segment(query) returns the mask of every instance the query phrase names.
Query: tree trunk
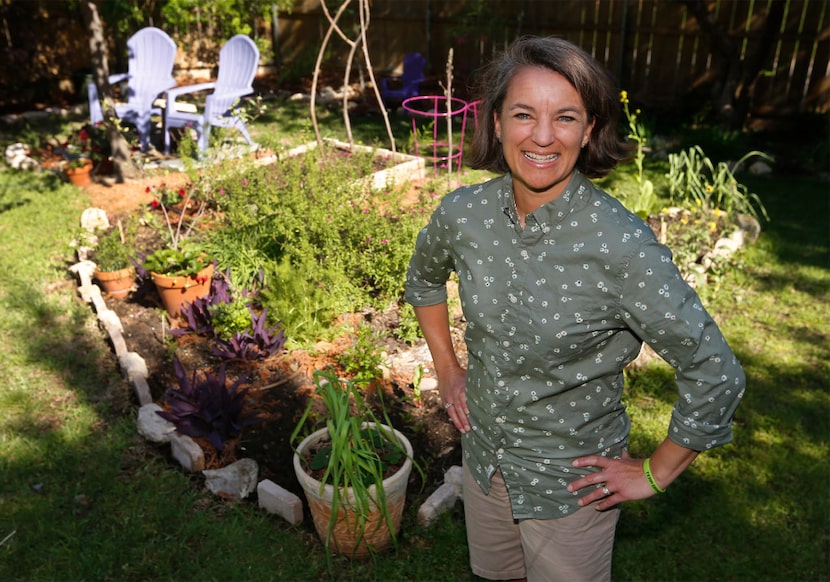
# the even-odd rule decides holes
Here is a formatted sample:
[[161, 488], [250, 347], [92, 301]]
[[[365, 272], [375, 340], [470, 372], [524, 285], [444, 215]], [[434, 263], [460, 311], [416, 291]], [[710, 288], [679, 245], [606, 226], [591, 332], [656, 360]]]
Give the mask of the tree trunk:
[[85, 0], [80, 3], [81, 12], [88, 30], [94, 82], [96, 84], [103, 116], [111, 151], [117, 182], [123, 182], [127, 179], [134, 179], [140, 176], [140, 170], [132, 161], [128, 142], [118, 128], [118, 120], [113, 103], [112, 92], [108, 80], [109, 76], [106, 41], [104, 37], [102, 24], [94, 0]]

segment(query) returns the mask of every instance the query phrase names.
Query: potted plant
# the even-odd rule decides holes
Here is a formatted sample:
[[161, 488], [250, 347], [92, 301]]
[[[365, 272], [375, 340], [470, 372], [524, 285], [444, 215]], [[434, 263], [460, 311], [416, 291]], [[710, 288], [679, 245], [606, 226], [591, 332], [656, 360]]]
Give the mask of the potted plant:
[[96, 264], [94, 275], [104, 291], [112, 297], [122, 298], [128, 294], [133, 285], [135, 277], [135, 271], [131, 261], [132, 243], [134, 239], [134, 231], [132, 227], [124, 228], [123, 223], [119, 220], [114, 228], [99, 237], [93, 256]]
[[186, 240], [204, 211], [204, 201], [200, 203], [197, 210], [184, 230], [184, 223], [191, 200], [191, 195], [188, 191], [183, 197], [182, 208], [177, 221], [172, 219], [162, 196], [153, 202], [152, 206], [161, 209], [165, 219], [169, 243], [145, 257], [142, 267], [149, 275], [157, 290], [164, 306], [171, 318], [181, 317], [182, 306], [209, 294], [211, 282], [214, 272], [214, 263], [203, 250], [191, 240]]
[[84, 157], [78, 157], [67, 162], [64, 166], [64, 173], [68, 181], [73, 184], [80, 187], [84, 187], [91, 184], [91, 174], [93, 167], [93, 163], [91, 159]]
[[100, 169], [103, 163], [109, 160], [109, 146], [104, 129], [101, 125], [86, 124], [76, 132], [72, 133], [62, 145], [62, 152], [66, 161], [63, 166], [63, 172], [70, 182], [80, 187], [88, 186], [91, 182], [91, 175], [95, 170]]
[[[326, 410], [321, 420], [326, 426], [305, 437], [296, 448], [293, 458], [294, 469], [310, 507], [316, 531], [324, 543], [328, 556], [335, 552], [359, 558], [386, 549], [395, 542], [404, 507], [407, 483], [413, 466], [413, 453], [411, 445], [404, 435], [393, 428], [384, 410], [381, 423], [362, 397], [356, 384], [339, 378], [333, 368], [313, 373], [316, 392]], [[290, 438], [293, 444], [305, 428], [315, 403], [313, 397]]]

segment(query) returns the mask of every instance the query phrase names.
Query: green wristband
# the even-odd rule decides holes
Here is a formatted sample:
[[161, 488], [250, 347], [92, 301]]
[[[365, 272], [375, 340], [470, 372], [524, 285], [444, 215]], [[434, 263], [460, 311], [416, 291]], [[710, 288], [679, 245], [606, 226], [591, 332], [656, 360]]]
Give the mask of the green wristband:
[[648, 483], [652, 490], [656, 493], [665, 493], [665, 489], [661, 488], [655, 479], [650, 469], [650, 459], [646, 458], [643, 463], [643, 471]]

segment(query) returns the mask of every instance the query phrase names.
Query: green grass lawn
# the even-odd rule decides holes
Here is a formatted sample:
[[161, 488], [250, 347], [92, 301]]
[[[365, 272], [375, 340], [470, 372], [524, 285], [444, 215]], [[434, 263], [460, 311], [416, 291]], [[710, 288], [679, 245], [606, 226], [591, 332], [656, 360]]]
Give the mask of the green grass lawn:
[[[309, 524], [294, 528], [246, 503], [224, 501], [203, 490], [200, 476], [186, 475], [161, 448], [146, 444], [135, 432], [136, 405], [89, 308], [76, 297], [76, 284], [66, 268], [74, 261], [70, 244], [87, 201], [82, 192], [51, 177], [0, 171], [0, 353], [7, 375], [0, 387], [0, 580], [326, 580], [325, 556]], [[827, 182], [786, 177], [746, 180], [762, 198], [773, 221], [765, 225], [759, 241], [742, 252], [740, 266], [702, 294], [748, 372], [747, 393], [736, 415], [734, 443], [703, 455], [664, 495], [624, 506], [618, 531], [613, 574], [614, 580], [828, 580], [829, 452], [828, 447], [830, 355], [830, 212]], [[362, 563], [336, 560], [334, 580], [474, 580], [468, 569], [462, 511], [458, 507], [429, 530], [417, 527], [414, 507], [407, 508], [399, 551]], [[647, 453], [663, 438], [675, 393], [668, 367], [655, 363], [633, 377], [626, 396], [634, 424], [633, 453]]]

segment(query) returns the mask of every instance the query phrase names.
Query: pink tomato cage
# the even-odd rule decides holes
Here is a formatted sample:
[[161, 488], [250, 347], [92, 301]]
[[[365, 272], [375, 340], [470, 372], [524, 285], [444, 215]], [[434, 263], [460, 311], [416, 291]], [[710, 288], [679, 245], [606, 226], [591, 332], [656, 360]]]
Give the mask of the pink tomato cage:
[[[469, 105], [465, 100], [458, 98], [452, 98], [448, 101], [445, 96], [416, 96], [403, 100], [402, 107], [411, 115], [413, 136], [414, 154], [432, 161], [434, 171], [451, 163], [456, 165], [459, 170], [462, 162], [467, 116]], [[446, 138], [447, 132], [447, 117], [452, 118], [461, 116], [461, 126], [460, 141], [451, 145]], [[425, 136], [431, 124], [432, 140], [427, 143], [419, 143], [419, 136]], [[419, 123], [422, 127], [419, 133]], [[439, 135], [445, 136], [439, 139]], [[428, 154], [431, 148], [431, 155]]]

